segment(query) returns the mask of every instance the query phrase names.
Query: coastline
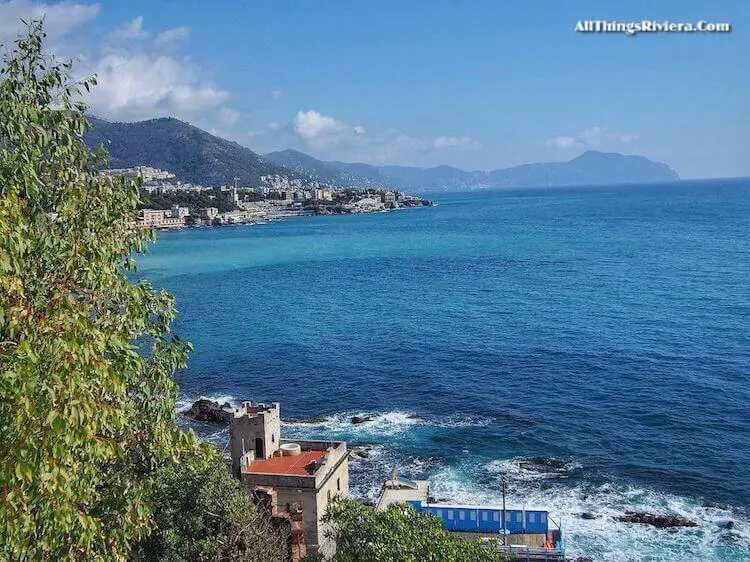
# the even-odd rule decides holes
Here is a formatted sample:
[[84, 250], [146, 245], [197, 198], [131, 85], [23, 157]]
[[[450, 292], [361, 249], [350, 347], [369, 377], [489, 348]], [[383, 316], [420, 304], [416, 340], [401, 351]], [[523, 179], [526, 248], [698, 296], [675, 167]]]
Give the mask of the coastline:
[[[726, 335], [718, 321], [727, 316], [740, 327], [747, 326], [737, 299], [695, 298], [695, 290], [717, 277], [715, 266], [738, 254], [725, 243], [727, 234], [746, 227], [747, 193], [702, 186], [667, 192], [658, 184], [649, 189], [625, 190], [613, 196], [609, 190], [537, 193], [532, 199], [503, 191], [474, 197], [444, 195], [428, 220], [413, 221], [386, 214], [377, 219], [321, 221], [326, 227], [310, 229], [313, 221], [293, 221], [252, 230], [259, 243], [248, 244], [244, 237], [208, 230], [187, 244], [182, 236], [166, 236], [141, 263], [141, 272], [174, 292], [181, 312], [175, 327], [197, 347], [187, 371], [177, 376], [185, 398], [217, 393], [283, 403], [289, 436], [343, 438], [358, 447], [352, 467], [352, 486], [360, 498], [370, 498], [394, 468], [406, 477], [435, 479], [436, 496], [462, 503], [495, 503], [500, 496], [499, 474], [508, 474], [514, 497], [549, 505], [566, 518], [569, 551], [607, 560], [738, 560], [750, 543], [750, 488], [732, 463], [742, 458], [741, 431], [714, 431], [686, 440], [688, 414], [699, 427], [707, 420], [694, 398], [708, 396], [723, 406], [717, 421], [724, 427], [737, 417], [738, 399], [748, 394], [738, 372], [750, 358], [741, 343], [742, 330]], [[670, 531], [614, 520], [629, 510], [675, 513], [700, 521], [699, 528]], [[537, 472], [528, 466], [537, 456], [568, 463], [556, 472]], [[673, 247], [699, 223], [701, 240], [676, 256]], [[610, 279], [622, 277], [624, 270], [632, 273], [616, 295], [605, 290]], [[722, 271], [723, 282], [740, 287], [739, 271]], [[372, 423], [353, 426], [349, 417], [362, 414], [375, 417]], [[209, 439], [223, 442], [220, 428], [207, 428]], [[674, 314], [696, 318], [692, 323], [673, 323]], [[731, 365], [717, 357], [717, 349], [734, 358]], [[653, 394], [653, 380], [664, 381], [658, 397]], [[705, 222], [706, 212], [718, 214], [722, 220]], [[312, 425], [290, 420], [324, 418]], [[729, 394], [715, 392], [719, 383]]]
[[[151, 224], [143, 224], [139, 226], [150, 227], [163, 232], [174, 230], [241, 225], [256, 225], [282, 221], [292, 218], [308, 216], [339, 216], [382, 213], [415, 209], [435, 207], [435, 203], [431, 200], [419, 198], [412, 198], [410, 203], [379, 208], [367, 207], [360, 207], [348, 208], [330, 205], [322, 205], [318, 207], [288, 210], [269, 211], [260, 214], [256, 212], [250, 215], [241, 211], [236, 211], [223, 214], [225, 218], [219, 223], [213, 220], [202, 220], [192, 223], [184, 222], [177, 224], [165, 224], [160, 226]], [[150, 211], [161, 211], [168, 212], [168, 209], [146, 209]]]

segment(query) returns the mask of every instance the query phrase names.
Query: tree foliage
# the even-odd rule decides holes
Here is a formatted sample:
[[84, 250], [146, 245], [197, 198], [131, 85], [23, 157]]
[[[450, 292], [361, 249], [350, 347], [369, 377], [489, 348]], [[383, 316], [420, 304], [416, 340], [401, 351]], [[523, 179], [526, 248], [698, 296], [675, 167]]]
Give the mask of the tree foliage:
[[467, 539], [444, 530], [439, 520], [431, 515], [422, 513], [405, 504], [392, 504], [383, 512], [349, 499], [339, 499], [331, 504], [323, 519], [330, 525], [329, 535], [338, 545], [332, 562], [412, 562], [435, 561], [458, 562], [503, 561], [507, 559], [505, 554], [491, 547], [484, 549], [480, 542]]
[[270, 519], [260, 511], [224, 465], [212, 464], [205, 468], [195, 469], [181, 465], [171, 465], [159, 470], [154, 481], [153, 495], [156, 528], [150, 537], [138, 546], [134, 559], [144, 561], [158, 561], [238, 560], [264, 562], [284, 561], [286, 554], [286, 537], [283, 529], [272, 526]]
[[229, 200], [226, 193], [214, 188], [214, 190], [195, 193], [191, 192], [178, 191], [173, 193], [165, 193], [161, 194], [157, 193], [148, 194], [145, 190], [141, 190], [139, 208], [168, 209], [175, 204], [189, 208], [191, 215], [199, 216], [199, 210], [203, 208], [216, 207], [219, 213], [225, 213], [236, 209], [234, 203]]
[[99, 173], [107, 161], [103, 151], [92, 156], [82, 141], [89, 126], [79, 95], [96, 81], [73, 82], [70, 62], [61, 62], [42, 53], [43, 27], [36, 21], [5, 55], [0, 70], [0, 543], [3, 559], [124, 559], [135, 540], [143, 539], [153, 526], [149, 484], [156, 469], [168, 461], [192, 462], [204, 455], [195, 435], [177, 428], [174, 407], [178, 391], [171, 374], [185, 365], [189, 344], [168, 333], [175, 312], [173, 298], [143, 282], [131, 282], [132, 254], [142, 252], [153, 234], [135, 226], [134, 213], [138, 200], [137, 186]]

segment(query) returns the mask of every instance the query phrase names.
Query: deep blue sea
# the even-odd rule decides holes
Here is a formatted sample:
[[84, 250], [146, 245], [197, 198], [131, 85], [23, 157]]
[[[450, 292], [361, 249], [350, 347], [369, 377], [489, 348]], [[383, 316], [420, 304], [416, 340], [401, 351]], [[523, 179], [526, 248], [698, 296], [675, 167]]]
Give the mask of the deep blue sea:
[[[438, 206], [367, 215], [308, 217], [261, 225], [195, 229], [160, 234], [149, 255], [139, 258], [142, 275], [176, 295], [179, 316], [173, 330], [196, 345], [188, 369], [178, 375], [185, 404], [201, 396], [281, 402], [282, 418], [326, 418], [316, 423], [286, 422], [287, 437], [345, 438], [357, 453], [351, 464], [352, 493], [371, 500], [394, 468], [407, 477], [431, 479], [434, 496], [458, 502], [499, 504], [501, 473], [509, 478], [509, 503], [547, 506], [565, 528], [569, 553], [601, 560], [750, 560], [750, 181], [729, 180], [621, 187], [475, 192], [434, 196]], [[614, 518], [630, 508], [677, 513], [700, 521], [698, 529], [665, 530], [617, 522]], [[201, 434], [219, 443], [227, 432], [200, 426]], [[372, 422], [355, 426], [348, 419], [361, 413], [375, 416]], [[552, 460], [555, 468], [544, 469], [527, 461]]]

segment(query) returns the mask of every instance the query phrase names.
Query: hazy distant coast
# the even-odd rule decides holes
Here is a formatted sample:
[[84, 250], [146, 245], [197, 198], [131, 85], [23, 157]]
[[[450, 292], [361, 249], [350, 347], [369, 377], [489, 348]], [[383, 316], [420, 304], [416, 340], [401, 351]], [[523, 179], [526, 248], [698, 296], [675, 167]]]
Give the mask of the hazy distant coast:
[[130, 123], [111, 122], [92, 117], [93, 129], [86, 134], [86, 142], [92, 149], [103, 143], [107, 146], [113, 167], [126, 168], [145, 164], [172, 172], [183, 181], [204, 185], [219, 185], [232, 182], [236, 177], [241, 185], [259, 185], [263, 176], [277, 176], [304, 182], [316, 181], [334, 188], [352, 187], [386, 189], [420, 193], [480, 189], [624, 184], [637, 183], [658, 183], [678, 180], [680, 175], [668, 165], [637, 156], [588, 150], [566, 162], [528, 163], [508, 168], [488, 171], [467, 171], [445, 165], [428, 168], [376, 165], [320, 160], [296, 150], [286, 150], [260, 155], [249, 148], [211, 134], [185, 122], [172, 118], [162, 118]]

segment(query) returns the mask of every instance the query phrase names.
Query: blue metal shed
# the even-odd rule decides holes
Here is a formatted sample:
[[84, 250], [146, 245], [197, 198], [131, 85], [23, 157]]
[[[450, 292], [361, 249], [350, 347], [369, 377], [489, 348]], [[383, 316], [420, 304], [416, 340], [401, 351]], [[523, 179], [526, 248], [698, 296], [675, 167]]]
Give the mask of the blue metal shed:
[[[437, 517], [442, 523], [443, 528], [450, 531], [471, 532], [481, 532], [499, 534], [505, 529], [508, 534], [546, 534], [549, 530], [548, 510], [507, 508], [504, 515], [502, 508], [486, 506], [470, 506], [443, 504], [431, 504], [421, 501], [408, 501], [407, 503], [419, 511], [429, 513]], [[503, 516], [506, 520], [503, 527]]]

